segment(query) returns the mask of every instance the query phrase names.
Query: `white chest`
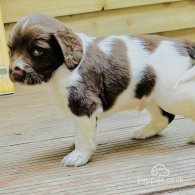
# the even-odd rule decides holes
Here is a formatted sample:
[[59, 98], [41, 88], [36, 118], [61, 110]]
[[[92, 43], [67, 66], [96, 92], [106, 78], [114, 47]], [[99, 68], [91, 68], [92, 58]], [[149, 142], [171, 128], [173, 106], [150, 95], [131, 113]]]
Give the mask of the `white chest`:
[[68, 90], [67, 88], [70, 82], [70, 73], [66, 68], [64, 65], [61, 65], [56, 71], [50, 80], [47, 84], [49, 94], [55, 102], [59, 107], [61, 109], [68, 111]]

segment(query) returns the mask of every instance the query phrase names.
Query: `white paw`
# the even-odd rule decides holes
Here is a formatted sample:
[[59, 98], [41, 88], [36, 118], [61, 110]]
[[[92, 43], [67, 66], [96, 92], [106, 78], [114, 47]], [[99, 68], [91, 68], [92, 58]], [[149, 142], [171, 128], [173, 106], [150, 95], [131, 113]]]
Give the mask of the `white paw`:
[[75, 166], [75, 167], [84, 165], [85, 164], [90, 160], [91, 156], [89, 152], [83, 152], [76, 150], [73, 151], [66, 156], [64, 158], [62, 161], [63, 166]]
[[195, 134], [194, 134], [190, 136], [187, 141], [188, 144], [195, 144]]
[[159, 133], [151, 130], [150, 131], [145, 129], [141, 129], [136, 131], [132, 134], [132, 139], [145, 139], [149, 138], [158, 134]]

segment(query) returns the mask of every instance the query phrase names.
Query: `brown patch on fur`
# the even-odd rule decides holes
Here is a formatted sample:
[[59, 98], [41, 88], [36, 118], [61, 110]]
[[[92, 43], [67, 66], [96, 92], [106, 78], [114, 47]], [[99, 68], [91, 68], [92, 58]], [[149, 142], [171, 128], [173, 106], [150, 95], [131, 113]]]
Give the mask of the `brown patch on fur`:
[[127, 49], [125, 43], [119, 39], [113, 42], [112, 53], [109, 57], [109, 61], [108, 65], [104, 67], [103, 75], [104, 79], [103, 81], [101, 98], [103, 103], [104, 110], [107, 110], [112, 107], [117, 98], [119, 94], [125, 90], [128, 86], [130, 82], [130, 67], [127, 53]]
[[143, 35], [135, 37], [143, 41], [143, 43], [147, 50], [151, 51], [149, 52], [154, 52], [159, 45], [161, 41], [165, 40], [169, 40], [169, 38], [161, 36], [155, 35]]
[[143, 41], [144, 46], [151, 52], [154, 52], [159, 45], [162, 41], [170, 41], [174, 43], [176, 48], [180, 54], [185, 56], [189, 56], [193, 59], [195, 59], [195, 43], [178, 38], [170, 38], [162, 36], [156, 35], [143, 35], [139, 36], [132, 36], [138, 39]]
[[178, 38], [172, 39], [171, 37], [170, 42], [171, 40], [174, 44], [179, 53], [184, 56], [188, 56], [192, 59], [194, 60], [195, 58], [195, 43], [193, 42], [188, 41], [184, 39]]
[[195, 43], [184, 40], [181, 40], [176, 43], [177, 44], [177, 48], [179, 49], [180, 54], [184, 55], [185, 56], [190, 56], [190, 58], [194, 60], [195, 58]]
[[149, 66], [147, 66], [143, 72], [143, 76], [142, 74], [140, 81], [136, 84], [135, 95], [136, 98], [140, 99], [145, 96], [149, 96], [154, 88], [156, 83], [156, 76], [155, 72], [153, 68]]
[[82, 80], [75, 86], [71, 86], [69, 89], [70, 96], [69, 97], [69, 107], [73, 113], [80, 116], [83, 115], [91, 116], [94, 111], [100, 106], [102, 106], [104, 111], [105, 111], [111, 108], [115, 102], [119, 94], [123, 92], [128, 86], [130, 81], [129, 66], [127, 55], [127, 50], [125, 44], [120, 40], [116, 39], [113, 43], [112, 48], [112, 54], [108, 55], [102, 52], [96, 43], [100, 40], [96, 40], [88, 49], [83, 60], [82, 64], [80, 65], [79, 72], [81, 74]]
[[152, 52], [154, 52], [158, 47], [162, 41], [170, 41], [176, 44], [177, 45], [178, 43], [178, 47], [180, 47], [184, 46], [185, 42], [184, 40], [177, 38], [171, 38], [158, 35], [142, 35], [138, 36], [132, 36], [134, 37], [142, 41], [143, 41], [143, 43], [146, 48], [147, 49]]

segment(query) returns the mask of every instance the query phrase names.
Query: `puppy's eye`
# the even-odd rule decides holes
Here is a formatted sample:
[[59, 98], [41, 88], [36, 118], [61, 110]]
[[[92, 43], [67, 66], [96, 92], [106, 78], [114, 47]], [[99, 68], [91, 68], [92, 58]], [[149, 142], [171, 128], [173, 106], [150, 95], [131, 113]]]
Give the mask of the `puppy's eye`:
[[42, 55], [43, 53], [44, 52], [38, 49], [34, 49], [32, 52], [33, 56], [37, 57]]

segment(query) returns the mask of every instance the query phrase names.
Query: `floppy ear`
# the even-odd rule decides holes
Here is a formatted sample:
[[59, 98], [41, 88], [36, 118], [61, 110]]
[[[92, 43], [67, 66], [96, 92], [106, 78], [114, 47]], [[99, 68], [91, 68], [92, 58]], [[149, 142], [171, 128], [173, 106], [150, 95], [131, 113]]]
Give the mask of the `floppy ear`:
[[70, 29], [66, 29], [65, 31], [58, 31], [52, 35], [56, 36], [55, 37], [60, 47], [64, 58], [64, 62], [68, 69], [71, 70], [72, 70], [77, 67], [77, 66], [80, 62], [82, 58], [83, 54], [83, 50], [81, 41], [75, 33]]

